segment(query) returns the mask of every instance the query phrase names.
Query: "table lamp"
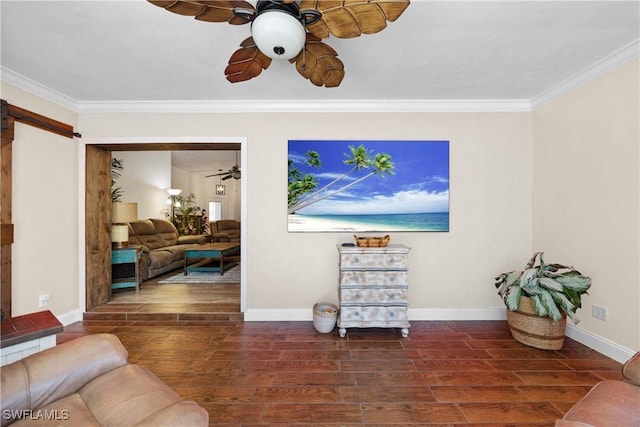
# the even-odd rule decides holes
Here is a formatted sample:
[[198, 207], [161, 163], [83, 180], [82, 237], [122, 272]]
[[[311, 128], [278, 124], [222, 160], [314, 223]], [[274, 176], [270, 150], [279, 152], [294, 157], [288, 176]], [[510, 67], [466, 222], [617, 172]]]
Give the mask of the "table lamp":
[[111, 239], [113, 248], [120, 248], [127, 247], [129, 238], [128, 229], [128, 223], [130, 222], [137, 221], [137, 203], [121, 202], [113, 202], [111, 208], [111, 221], [112, 225], [111, 230]]

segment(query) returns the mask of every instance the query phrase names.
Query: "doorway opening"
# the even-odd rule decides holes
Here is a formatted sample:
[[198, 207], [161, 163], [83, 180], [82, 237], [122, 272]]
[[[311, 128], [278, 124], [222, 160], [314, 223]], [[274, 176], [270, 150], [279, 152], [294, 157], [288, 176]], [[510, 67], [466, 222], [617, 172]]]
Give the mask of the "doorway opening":
[[[83, 309], [85, 318], [95, 317], [99, 307], [109, 303], [112, 299], [110, 277], [105, 280], [105, 274], [99, 274], [111, 268], [110, 245], [108, 231], [104, 226], [109, 220], [108, 203], [101, 199], [107, 198], [110, 193], [104, 174], [107, 160], [110, 166], [112, 152], [125, 151], [236, 151], [240, 153], [243, 165], [246, 165], [246, 138], [224, 138], [191, 139], [187, 138], [155, 139], [127, 138], [129, 139], [115, 139], [88, 140], [84, 141], [85, 179], [82, 184], [85, 216], [80, 232], [86, 246], [84, 263], [86, 267], [86, 273], [80, 282], [84, 287], [80, 290], [86, 305]], [[185, 285], [168, 287], [150, 281], [141, 287], [151, 290], [155, 287], [159, 292], [154, 296], [147, 293], [136, 296], [132, 292], [124, 297], [116, 294], [117, 299], [122, 298], [123, 304], [138, 305], [138, 309], [128, 314], [129, 320], [144, 318], [146, 314], [155, 311], [156, 318], [170, 320], [173, 315], [179, 316], [177, 320], [219, 318], [222, 303], [228, 303], [227, 310], [233, 308], [235, 316], [241, 318], [246, 306], [246, 239], [247, 233], [243, 231], [241, 241], [240, 283], [233, 290], [231, 286], [216, 295], [217, 302], [211, 302], [209, 308], [206, 292], [198, 294], [198, 287], [206, 291], [206, 287]], [[190, 297], [198, 300], [200, 310], [195, 313], [181, 313], [176, 302], [176, 294], [181, 292], [184, 298]], [[246, 225], [246, 170], [244, 170], [241, 182], [240, 221]], [[161, 281], [164, 276], [158, 276], [157, 281]], [[104, 166], [96, 167], [97, 162]], [[148, 302], [142, 302], [146, 296]], [[183, 311], [189, 311], [185, 305]]]

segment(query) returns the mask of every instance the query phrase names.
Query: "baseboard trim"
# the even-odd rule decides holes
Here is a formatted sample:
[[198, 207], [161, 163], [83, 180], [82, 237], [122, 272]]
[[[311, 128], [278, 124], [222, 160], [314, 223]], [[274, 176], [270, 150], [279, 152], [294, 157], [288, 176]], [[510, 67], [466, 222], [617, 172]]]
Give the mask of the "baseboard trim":
[[312, 321], [313, 317], [312, 308], [308, 309], [248, 309], [244, 314], [244, 320], [249, 322], [254, 321]]
[[69, 325], [78, 321], [83, 321], [83, 312], [78, 309], [75, 310], [61, 314], [56, 314], [55, 317], [65, 326]]
[[636, 352], [625, 347], [572, 325], [567, 325], [565, 335], [570, 338], [620, 363], [624, 363], [632, 357]]
[[[477, 320], [506, 320], [506, 312], [504, 308], [481, 309], [410, 308], [408, 308], [408, 316], [410, 321], [454, 321]], [[566, 336], [620, 363], [624, 363], [633, 356], [635, 352], [606, 339], [571, 325], [567, 325]], [[249, 309], [244, 314], [244, 320], [248, 322], [257, 321], [313, 321], [313, 316], [311, 308], [307, 309]]]
[[[504, 308], [486, 309], [450, 309], [438, 308], [434, 309], [420, 308], [409, 308], [407, 313], [410, 321], [441, 320], [439, 321], [448, 320], [456, 321], [469, 320], [506, 320], [506, 313]], [[307, 309], [250, 309], [245, 312], [245, 321], [313, 321], [313, 316], [311, 308]]]
[[410, 321], [424, 321], [428, 320], [439, 321], [445, 321], [449, 320], [453, 321], [476, 320], [506, 320], [506, 310], [502, 308], [481, 309], [465, 308], [454, 309], [440, 308], [417, 308], [408, 310], [408, 316]]

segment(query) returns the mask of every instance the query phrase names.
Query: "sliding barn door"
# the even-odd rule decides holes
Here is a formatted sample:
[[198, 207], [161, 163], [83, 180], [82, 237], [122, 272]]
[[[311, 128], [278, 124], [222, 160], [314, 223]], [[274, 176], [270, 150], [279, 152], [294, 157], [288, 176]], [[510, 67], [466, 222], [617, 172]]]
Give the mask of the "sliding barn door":
[[7, 126], [1, 133], [0, 156], [0, 185], [1, 191], [0, 204], [0, 293], [2, 313], [9, 320], [12, 316], [12, 246], [14, 240], [13, 235], [12, 210], [12, 144], [14, 137], [14, 118], [8, 117], [6, 122]]
[[110, 229], [111, 181], [111, 151], [87, 145], [86, 150], [86, 182], [85, 199], [86, 283], [86, 310], [89, 311], [99, 305], [109, 301], [111, 292], [111, 252]]

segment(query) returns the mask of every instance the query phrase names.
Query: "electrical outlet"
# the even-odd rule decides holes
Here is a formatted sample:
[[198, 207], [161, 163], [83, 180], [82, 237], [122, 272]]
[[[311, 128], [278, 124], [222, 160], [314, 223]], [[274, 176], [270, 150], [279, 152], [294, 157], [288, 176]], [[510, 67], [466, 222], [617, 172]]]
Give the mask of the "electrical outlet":
[[44, 307], [48, 305], [49, 296], [48, 292], [47, 294], [41, 294], [39, 297], [39, 307]]
[[594, 304], [592, 306], [592, 316], [598, 319], [603, 321], [607, 321], [607, 308]]

